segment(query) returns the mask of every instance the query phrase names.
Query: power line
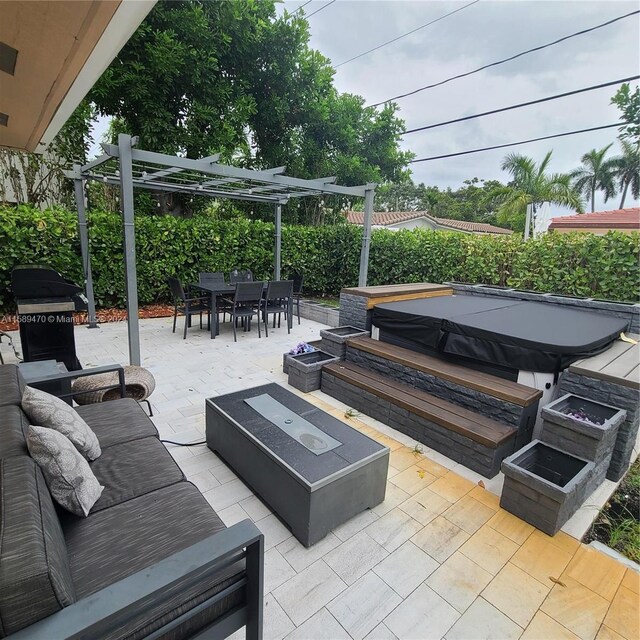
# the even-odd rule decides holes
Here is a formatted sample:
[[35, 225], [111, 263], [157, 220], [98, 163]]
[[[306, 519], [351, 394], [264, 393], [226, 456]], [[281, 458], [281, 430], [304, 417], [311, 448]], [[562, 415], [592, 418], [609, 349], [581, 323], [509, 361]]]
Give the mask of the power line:
[[307, 19], [311, 17], [329, 6], [333, 4], [336, 0], [331, 0], [331, 1], [321, 7], [315, 11], [306, 16]]
[[476, 149], [460, 152], [411, 160], [410, 163], [416, 163], [459, 156], [508, 147], [520, 145], [549, 139], [562, 137], [600, 130], [616, 127], [621, 127], [628, 123], [622, 122], [596, 127], [579, 130], [557, 134], [511, 143]]
[[368, 50], [334, 66], [337, 68], [362, 57], [372, 52], [384, 47], [401, 39], [418, 31], [442, 20], [479, 2], [481, 0], [473, 0], [473, 1], [461, 7], [443, 15], [433, 20], [410, 31], [390, 40]]
[[626, 78], [580, 89], [559, 94], [543, 98], [480, 113], [434, 124], [408, 130], [404, 131], [402, 135], [410, 134], [451, 124], [461, 122], [511, 110], [533, 105], [598, 89], [636, 80], [640, 78], [640, 74], [635, 76]]
[[291, 15], [293, 15], [300, 11], [302, 9], [307, 5], [309, 4], [314, 0], [306, 0], [308, 1], [304, 3], [294, 10]]
[[401, 94], [377, 103], [370, 105], [374, 107], [379, 106], [391, 101], [401, 99], [418, 93], [425, 90], [440, 86], [447, 83], [479, 72], [488, 68], [496, 66], [513, 60], [530, 53], [542, 50], [555, 45], [572, 38], [585, 34], [612, 24], [616, 22], [638, 14], [640, 10], [637, 10], [595, 26], [569, 35], [549, 43], [532, 48], [509, 57], [480, 67], [471, 71], [448, 78], [439, 82], [422, 87], [407, 93]]

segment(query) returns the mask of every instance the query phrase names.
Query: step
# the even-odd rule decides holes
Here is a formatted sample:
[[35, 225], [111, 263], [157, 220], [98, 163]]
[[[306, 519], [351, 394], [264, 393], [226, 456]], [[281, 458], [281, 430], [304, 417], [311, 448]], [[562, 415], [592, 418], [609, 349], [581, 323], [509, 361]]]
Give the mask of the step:
[[542, 395], [542, 391], [512, 381], [503, 379], [484, 372], [473, 370], [458, 364], [447, 362], [432, 356], [412, 351], [408, 349], [369, 338], [364, 337], [347, 340], [347, 348], [353, 348], [447, 381], [514, 404], [523, 407], [527, 407], [538, 402]]

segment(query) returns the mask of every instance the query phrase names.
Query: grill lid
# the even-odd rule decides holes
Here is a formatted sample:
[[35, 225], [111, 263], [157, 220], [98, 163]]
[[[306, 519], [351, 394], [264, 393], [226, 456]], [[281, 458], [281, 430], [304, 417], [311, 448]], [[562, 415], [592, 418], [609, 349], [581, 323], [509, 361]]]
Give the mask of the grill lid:
[[64, 278], [55, 270], [45, 265], [18, 265], [11, 272], [11, 290], [17, 298], [50, 298], [71, 297], [83, 290], [78, 285]]

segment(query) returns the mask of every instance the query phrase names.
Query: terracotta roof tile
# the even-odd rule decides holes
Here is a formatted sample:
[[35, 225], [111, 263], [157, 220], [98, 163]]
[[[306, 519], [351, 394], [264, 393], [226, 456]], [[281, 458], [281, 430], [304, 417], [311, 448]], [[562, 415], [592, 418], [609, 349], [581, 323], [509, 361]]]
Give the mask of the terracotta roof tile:
[[[512, 234], [511, 230], [484, 223], [471, 222], [467, 221], [438, 218], [423, 211], [416, 212], [373, 212], [372, 224], [378, 226], [388, 226], [403, 222], [421, 218], [426, 218], [440, 226], [448, 229], [476, 233], [505, 234]], [[364, 222], [364, 213], [356, 211], [348, 211], [346, 217], [349, 223], [362, 225]]]
[[579, 228], [585, 227], [600, 228], [623, 229], [640, 229], [640, 207], [631, 208], [571, 215], [571, 216], [556, 217], [552, 219], [549, 229], [560, 228], [570, 228], [574, 227]]

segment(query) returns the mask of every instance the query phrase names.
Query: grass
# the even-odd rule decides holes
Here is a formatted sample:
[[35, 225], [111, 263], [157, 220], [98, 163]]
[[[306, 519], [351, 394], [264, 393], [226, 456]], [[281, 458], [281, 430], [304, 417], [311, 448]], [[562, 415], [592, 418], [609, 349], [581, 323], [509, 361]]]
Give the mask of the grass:
[[635, 562], [640, 562], [640, 458], [630, 468], [616, 491], [601, 512], [585, 538], [586, 542], [597, 540], [616, 550]]

